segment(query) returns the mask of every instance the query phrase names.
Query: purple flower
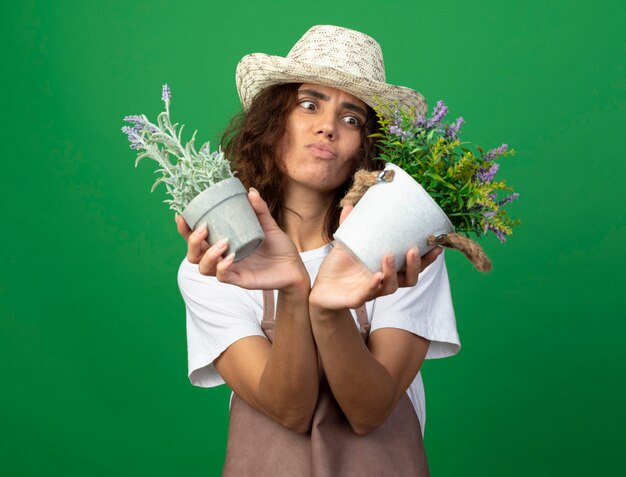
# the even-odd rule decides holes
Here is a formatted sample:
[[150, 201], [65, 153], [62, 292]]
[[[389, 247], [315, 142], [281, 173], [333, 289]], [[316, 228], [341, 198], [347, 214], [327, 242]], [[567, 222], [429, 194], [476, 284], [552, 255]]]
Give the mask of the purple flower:
[[404, 141], [410, 134], [410, 132], [404, 130], [402, 127], [403, 118], [401, 113], [397, 108], [392, 118], [394, 119], [393, 124], [389, 126], [389, 132]]
[[447, 113], [448, 109], [443, 101], [438, 101], [430, 120], [427, 122], [426, 127], [428, 128], [432, 128], [438, 125]]
[[[490, 210], [486, 210], [488, 211], [483, 211], [482, 216], [486, 219], [490, 218], [494, 216], [495, 216], [495, 212]], [[484, 223], [483, 233], [487, 233], [489, 226], [488, 222], [485, 219]]]
[[459, 132], [461, 126], [464, 122], [464, 118], [463, 117], [459, 117], [455, 122], [455, 123], [449, 125], [445, 132], [445, 136], [449, 138], [450, 139], [455, 139], [457, 136]]
[[128, 138], [131, 143], [130, 147], [133, 149], [141, 149], [146, 147], [145, 143], [144, 143], [142, 134], [142, 129], [138, 126], [131, 127], [127, 126], [123, 126], [121, 130], [126, 134], [127, 134]]
[[492, 161], [493, 160], [500, 156], [507, 150], [508, 146], [507, 144], [502, 144], [500, 147], [489, 150], [485, 156], [484, 155], [484, 160], [488, 161]]
[[420, 115], [416, 118], [415, 122], [415, 126], [418, 128], [422, 128], [426, 126], [427, 122], [427, 121], [424, 115]]
[[392, 135], [393, 134], [402, 140], [404, 140], [408, 137], [410, 133], [402, 129], [400, 126], [396, 125], [391, 125], [393, 126], [389, 126], [389, 131]]
[[135, 124], [141, 124], [141, 125], [145, 124], [145, 122], [142, 116], [138, 115], [129, 115], [124, 117], [124, 121], [129, 122]]
[[135, 132], [134, 128], [132, 128], [128, 126], [123, 126], [121, 129], [122, 132], [126, 134], [130, 137], [132, 133], [133, 135]]
[[505, 238], [506, 233], [498, 228], [492, 225], [488, 225], [488, 229], [495, 233], [497, 237], [500, 241], [502, 243], [506, 242], [506, 236]]
[[164, 84], [162, 90], [162, 100], [167, 103], [168, 102], [170, 101], [171, 97], [171, 91], [168, 85], [166, 84]]
[[498, 202], [498, 206], [502, 206], [507, 204], [515, 200], [519, 197], [519, 193], [514, 193], [510, 195]]
[[499, 168], [499, 164], [495, 163], [487, 169], [481, 168], [480, 172], [477, 172], [474, 179], [481, 183], [485, 183], [489, 182], [493, 180]]
[[133, 129], [138, 133], [145, 131], [147, 131], [151, 133], [155, 133], [159, 132], [158, 128], [149, 122], [146, 121], [144, 117], [137, 115], [129, 115], [124, 118], [124, 121], [134, 124]]

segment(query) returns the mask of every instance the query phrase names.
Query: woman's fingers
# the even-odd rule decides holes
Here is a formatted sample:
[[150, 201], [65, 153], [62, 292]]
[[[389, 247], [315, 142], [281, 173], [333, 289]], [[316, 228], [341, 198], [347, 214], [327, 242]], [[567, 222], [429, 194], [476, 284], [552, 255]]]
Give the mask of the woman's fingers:
[[[205, 241], [208, 235], [208, 231], [205, 225], [197, 229], [192, 233], [189, 234], [187, 240], [188, 245], [187, 258], [190, 263], [198, 264], [208, 247]], [[205, 243], [205, 246], [202, 244]]]
[[[188, 259], [190, 255], [197, 258], [199, 254], [203, 254], [209, 247], [207, 241], [201, 237], [199, 242], [200, 252], [197, 251], [198, 245], [198, 240], [196, 240], [196, 237], [191, 229], [187, 224], [182, 216], [175, 214], [175, 220], [177, 225], [177, 229], [180, 235], [188, 242], [193, 237], [193, 245], [194, 252], [191, 254], [188, 253]], [[197, 230], [200, 231], [204, 234], [204, 232], [199, 229]], [[197, 261], [192, 262], [197, 264]], [[188, 246], [189, 249], [189, 243]]]
[[232, 280], [235, 274], [229, 269], [233, 265], [234, 261], [235, 254], [231, 253], [226, 257], [218, 262], [217, 262], [215, 270], [215, 275], [220, 282], [236, 284]]
[[[383, 272], [378, 272], [373, 274], [370, 280], [368, 288], [370, 293], [366, 296], [364, 302], [369, 301], [379, 296], [385, 295], [381, 293], [384, 283], [384, 276]], [[358, 308], [360, 304], [357, 306], [353, 306], [353, 308]]]
[[395, 259], [392, 254], [388, 254], [384, 256], [382, 270], [383, 275], [382, 280], [382, 286], [380, 292], [380, 296], [381, 296], [393, 293], [398, 289], [398, 275], [396, 269]]
[[421, 256], [421, 261], [420, 272], [427, 268], [431, 264], [437, 259], [437, 257], [443, 253], [443, 247], [436, 246], [422, 257]]
[[201, 258], [198, 264], [198, 270], [202, 275], [215, 276], [218, 263], [222, 260], [222, 256], [226, 251], [228, 247], [228, 239], [222, 239], [212, 246], [208, 248]]
[[180, 235], [187, 241], [192, 231], [185, 221], [183, 217], [179, 214], [175, 214], [175, 220], [177, 225], [177, 229]]
[[418, 248], [414, 247], [407, 252], [406, 259], [406, 266], [404, 270], [398, 274], [399, 276], [399, 286], [404, 287], [409, 287], [413, 286], [417, 283], [419, 274], [421, 270], [421, 260]]
[[403, 271], [398, 273], [399, 287], [410, 287], [415, 285], [418, 281], [419, 274], [425, 270], [429, 265], [433, 263], [443, 250], [440, 246], [434, 248], [422, 257], [420, 257], [419, 251], [416, 247], [411, 249], [407, 252], [406, 267]]
[[209, 245], [206, 240], [208, 232], [206, 227], [200, 227], [194, 232], [189, 227], [182, 216], [175, 214], [175, 220], [177, 225], [177, 229], [180, 235], [186, 240], [188, 245], [187, 258], [189, 262], [196, 264], [200, 263], [205, 253], [209, 249]]
[[191, 263], [198, 264], [198, 268], [201, 274], [206, 275], [215, 275], [216, 267], [216, 263], [220, 260], [221, 256], [225, 251], [228, 245], [227, 240], [221, 240], [212, 247], [210, 247], [207, 241], [208, 235], [208, 230], [206, 226], [202, 226], [193, 231], [189, 228], [182, 216], [176, 214], [175, 219], [178, 231], [188, 243], [187, 260]]

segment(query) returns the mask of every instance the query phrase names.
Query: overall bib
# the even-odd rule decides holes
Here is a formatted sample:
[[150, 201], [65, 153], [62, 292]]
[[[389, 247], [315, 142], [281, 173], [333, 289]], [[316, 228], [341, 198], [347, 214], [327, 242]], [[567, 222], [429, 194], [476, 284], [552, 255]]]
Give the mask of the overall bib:
[[[335, 399], [325, 378], [321, 372], [318, 402], [313, 416], [311, 430], [306, 434], [298, 434], [284, 427], [250, 406], [236, 395], [232, 397], [226, 458], [222, 476], [231, 477], [378, 477], [430, 476], [419, 420], [407, 393], [403, 395], [392, 412], [381, 426], [367, 435], [359, 436], [354, 432]], [[273, 342], [274, 322], [274, 296], [272, 291], [263, 291], [264, 309], [262, 328], [269, 341]], [[362, 338], [367, 342], [370, 327], [365, 307], [356, 310]]]

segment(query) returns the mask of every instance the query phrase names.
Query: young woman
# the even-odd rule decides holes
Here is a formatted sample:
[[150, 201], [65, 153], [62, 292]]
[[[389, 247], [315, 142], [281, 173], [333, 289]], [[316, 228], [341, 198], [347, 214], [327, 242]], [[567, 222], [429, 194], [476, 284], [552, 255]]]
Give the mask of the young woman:
[[419, 371], [424, 359], [448, 356], [458, 352], [459, 344], [442, 249], [436, 248], [422, 257], [416, 247], [407, 252], [405, 269], [397, 270], [392, 256], [385, 257], [380, 273], [372, 274], [339, 245], [332, 245], [332, 233], [351, 209], [337, 207], [357, 168], [375, 168], [376, 144], [369, 136], [376, 128], [376, 101], [398, 101], [400, 107], [415, 107], [425, 112], [424, 97], [411, 89], [386, 84], [380, 46], [368, 35], [334, 26], [317, 26], [308, 31], [285, 58], [256, 54], [245, 56], [237, 67], [237, 86], [245, 113], [234, 120], [224, 138], [226, 153], [233, 161], [267, 237], [254, 254], [235, 264], [224, 241], [208, 248], [206, 228], [192, 233], [181, 218], [177, 217], [178, 230], [188, 241], [188, 251], [179, 273], [179, 285], [186, 304], [190, 379], [194, 385], [207, 387], [227, 383], [233, 392], [225, 475], [429, 475], [422, 438], [425, 417], [423, 388]]

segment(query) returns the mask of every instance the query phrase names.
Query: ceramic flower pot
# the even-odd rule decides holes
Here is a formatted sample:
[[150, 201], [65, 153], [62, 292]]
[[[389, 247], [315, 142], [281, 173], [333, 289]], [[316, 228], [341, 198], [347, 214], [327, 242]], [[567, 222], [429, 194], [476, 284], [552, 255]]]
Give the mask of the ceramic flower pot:
[[228, 238], [229, 242], [227, 254], [235, 253], [235, 261], [241, 260], [249, 255], [261, 244], [265, 237], [256, 215], [247, 197], [247, 192], [239, 179], [232, 177], [219, 182], [197, 195], [182, 212], [182, 216], [190, 227], [194, 230], [205, 224], [209, 231], [208, 239], [210, 246], [223, 238]]
[[393, 171], [393, 179], [389, 182], [378, 182], [365, 193], [334, 235], [335, 240], [347, 248], [373, 273], [381, 270], [384, 256], [388, 252], [394, 255], [397, 269], [404, 267], [406, 255], [409, 249], [417, 245], [422, 256], [434, 247], [427, 244], [427, 236], [453, 232], [454, 228], [447, 216], [420, 184], [399, 167], [388, 163], [384, 171]]

